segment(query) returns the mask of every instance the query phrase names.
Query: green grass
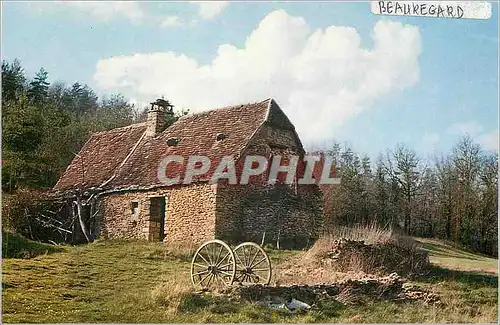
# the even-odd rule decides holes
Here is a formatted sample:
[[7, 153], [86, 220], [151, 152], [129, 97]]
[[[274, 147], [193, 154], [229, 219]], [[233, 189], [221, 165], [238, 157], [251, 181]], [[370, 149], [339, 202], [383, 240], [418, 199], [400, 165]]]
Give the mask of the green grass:
[[7, 232], [2, 232], [2, 258], [31, 258], [40, 255], [45, 254], [49, 254], [63, 251], [64, 248], [34, 241], [27, 239], [22, 236], [16, 234], [12, 234]]
[[[401, 303], [374, 301], [362, 306], [348, 307], [336, 302], [325, 302], [305, 314], [289, 314], [248, 303], [238, 303], [209, 295], [199, 296], [190, 294], [189, 277], [190, 251], [175, 250], [167, 251], [161, 243], [105, 241], [82, 246], [62, 248], [61, 252], [39, 255], [30, 259], [8, 258], [3, 260], [2, 321], [12, 323], [103, 322], [126, 323], [215, 322], [372, 322], [497, 322], [497, 292], [498, 280], [496, 274], [465, 270], [448, 270], [442, 265], [435, 267], [430, 275], [415, 282], [441, 295], [443, 306], [431, 306], [418, 301]], [[274, 264], [298, 252], [280, 251], [269, 254]], [[162, 291], [172, 290], [171, 283], [179, 283], [178, 292], [162, 295]], [[178, 297], [177, 312], [173, 311], [169, 300]], [[480, 258], [474, 255], [469, 257]]]
[[450, 269], [485, 272], [494, 274], [498, 274], [498, 260], [482, 255], [469, 252], [460, 247], [457, 247], [452, 243], [431, 239], [417, 238], [416, 240], [422, 245], [424, 250], [428, 251], [431, 263]]

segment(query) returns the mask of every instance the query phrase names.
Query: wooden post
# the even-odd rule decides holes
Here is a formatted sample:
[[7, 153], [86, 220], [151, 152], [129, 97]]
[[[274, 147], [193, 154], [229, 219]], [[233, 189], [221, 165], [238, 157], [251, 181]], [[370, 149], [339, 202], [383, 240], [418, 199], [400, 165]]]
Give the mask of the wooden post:
[[88, 243], [89, 241], [90, 243], [90, 238], [86, 227], [84, 221], [82, 217], [82, 211], [81, 207], [82, 205], [81, 200], [79, 192], [76, 196], [77, 212], [77, 214], [81, 229]]

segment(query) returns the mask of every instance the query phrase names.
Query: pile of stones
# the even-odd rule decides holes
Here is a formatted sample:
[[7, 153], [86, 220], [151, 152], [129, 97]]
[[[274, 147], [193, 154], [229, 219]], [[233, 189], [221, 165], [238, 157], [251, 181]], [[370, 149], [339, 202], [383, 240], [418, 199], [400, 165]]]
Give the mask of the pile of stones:
[[403, 278], [394, 273], [387, 276], [375, 279], [351, 280], [342, 281], [337, 283], [327, 283], [310, 285], [298, 284], [294, 284], [271, 286], [266, 286], [257, 284], [253, 285], [227, 287], [220, 293], [230, 296], [234, 299], [239, 300], [255, 302], [264, 301], [276, 302], [283, 301], [290, 301], [293, 299], [298, 299], [306, 304], [313, 305], [322, 300], [335, 300], [347, 304], [360, 304], [370, 300], [387, 301], [412, 300], [419, 299], [429, 303], [439, 303], [439, 297], [435, 294], [424, 290], [415, 285], [411, 285], [404, 282]]

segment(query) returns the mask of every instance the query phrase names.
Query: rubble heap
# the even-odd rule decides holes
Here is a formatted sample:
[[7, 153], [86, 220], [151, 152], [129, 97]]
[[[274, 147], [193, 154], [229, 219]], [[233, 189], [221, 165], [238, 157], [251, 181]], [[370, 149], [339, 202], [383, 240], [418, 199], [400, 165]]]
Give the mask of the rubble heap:
[[335, 300], [347, 304], [358, 304], [363, 303], [369, 300], [383, 300], [387, 301], [420, 299], [428, 303], [439, 303], [439, 297], [435, 294], [426, 291], [412, 284], [405, 283], [401, 277], [394, 273], [388, 276], [377, 278], [379, 279], [348, 280], [335, 283], [307, 285], [302, 285], [294, 284], [278, 286], [249, 285], [245, 286], [232, 286], [227, 288], [222, 291], [223, 294], [228, 295], [238, 300], [242, 300], [256, 302], [267, 302], [270, 304], [274, 304], [282, 302], [288, 302], [297, 299], [310, 305], [314, 305], [323, 300]]
[[316, 245], [308, 251], [298, 255], [277, 267], [277, 283], [288, 283], [297, 282], [311, 284], [322, 282], [329, 283], [348, 278], [355, 279], [364, 279], [396, 273], [400, 275], [407, 276], [425, 273], [428, 269], [429, 263], [427, 252], [419, 250], [410, 245], [403, 245], [393, 242], [379, 243], [368, 245], [361, 241], [345, 239], [338, 239]]

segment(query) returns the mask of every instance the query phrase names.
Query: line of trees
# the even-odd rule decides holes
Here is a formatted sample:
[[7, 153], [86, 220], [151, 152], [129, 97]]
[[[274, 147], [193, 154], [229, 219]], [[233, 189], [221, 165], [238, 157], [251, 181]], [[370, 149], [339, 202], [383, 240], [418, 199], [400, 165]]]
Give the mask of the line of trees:
[[337, 142], [329, 153], [336, 158], [342, 180], [340, 186], [330, 189], [326, 194], [325, 218], [330, 226], [377, 222], [382, 226], [390, 226], [398, 228], [411, 236], [432, 237], [454, 241], [475, 251], [497, 256], [498, 220], [498, 154], [485, 151], [467, 135], [458, 141], [449, 155], [434, 158], [430, 162], [426, 162], [411, 149], [402, 144], [380, 155], [373, 167], [369, 157], [358, 155], [348, 148], [342, 149]]
[[[147, 107], [138, 110], [121, 95], [115, 94], [99, 99], [92, 87], [76, 82], [70, 86], [61, 82], [49, 83], [48, 72], [41, 68], [32, 79], [28, 79], [22, 66], [18, 59], [12, 62], [2, 61], [2, 190], [10, 194], [19, 187], [30, 188], [49, 188], [55, 185], [59, 177], [93, 132], [102, 131], [146, 120]], [[174, 118], [178, 118], [178, 113]]]
[[[486, 152], [467, 135], [457, 143], [450, 154], [426, 163], [412, 150], [402, 145], [383, 153], [375, 162], [335, 143], [328, 154], [336, 157], [342, 179], [341, 185], [325, 192], [326, 207], [324, 212], [328, 223], [332, 225], [346, 225], [377, 222], [384, 226], [400, 227], [405, 233], [416, 236], [434, 237], [456, 241], [474, 250], [493, 255], [497, 255], [498, 205], [498, 157], [496, 153]], [[19, 61], [2, 61], [2, 188], [4, 193], [13, 193], [18, 188], [51, 188], [88, 138], [92, 132], [107, 130], [145, 120], [147, 107], [139, 111], [121, 95], [111, 95], [100, 100], [91, 87], [77, 83], [70, 85], [48, 82], [48, 74], [42, 67], [32, 79], [28, 79]], [[182, 111], [166, 123], [170, 124], [186, 111]]]

